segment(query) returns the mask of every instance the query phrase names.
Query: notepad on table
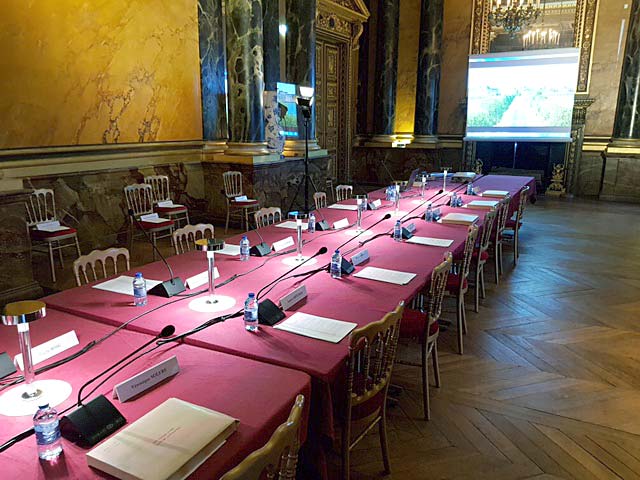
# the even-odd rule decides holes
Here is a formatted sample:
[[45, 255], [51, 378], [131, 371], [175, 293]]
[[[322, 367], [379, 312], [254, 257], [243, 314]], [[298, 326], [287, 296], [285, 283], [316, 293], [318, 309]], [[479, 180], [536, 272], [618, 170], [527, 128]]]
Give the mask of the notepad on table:
[[328, 206], [328, 208], [334, 209], [345, 210], [356, 211], [358, 208], [358, 206], [353, 204], [333, 204]]
[[[297, 225], [296, 221], [290, 220], [292, 221], [287, 221], [280, 223], [274, 226], [281, 228], [293, 229], [297, 229]], [[308, 225], [306, 222], [302, 222], [302, 230], [306, 230], [308, 229]]]
[[333, 343], [338, 343], [350, 333], [353, 329], [357, 327], [356, 323], [342, 321], [300, 312], [297, 312], [290, 317], [275, 326], [274, 328], [296, 334]]
[[467, 209], [468, 208], [487, 209], [492, 209], [496, 208], [499, 203], [499, 201], [495, 200], [474, 200], [466, 204]]
[[479, 219], [478, 215], [469, 214], [453, 213], [449, 213], [442, 218], [441, 222], [445, 224], [467, 225], [471, 225]]
[[234, 256], [240, 255], [240, 246], [226, 243], [223, 249], [215, 251], [215, 254], [221, 254], [225, 255]]
[[450, 239], [444, 239], [428, 237], [413, 236], [413, 237], [407, 240], [407, 243], [412, 243], [429, 246], [442, 247], [449, 247], [454, 241]]
[[506, 197], [509, 193], [508, 191], [498, 190], [485, 190], [480, 194], [484, 197], [496, 197], [501, 198]]
[[416, 273], [405, 272], [373, 267], [366, 267], [354, 275], [353, 276], [355, 277], [374, 280], [389, 283], [400, 285], [407, 285], [412, 279], [416, 277]]
[[[111, 292], [133, 296], [133, 277], [123, 275], [113, 279], [92, 286], [92, 288], [103, 290]], [[162, 282], [160, 281], [145, 279], [147, 290], [149, 290]]]
[[221, 413], [174, 398], [169, 399], [99, 445], [86, 454], [88, 465], [123, 480], [135, 479], [146, 480], [167, 479], [176, 480], [186, 478], [226, 442], [227, 438], [237, 429], [238, 420]]

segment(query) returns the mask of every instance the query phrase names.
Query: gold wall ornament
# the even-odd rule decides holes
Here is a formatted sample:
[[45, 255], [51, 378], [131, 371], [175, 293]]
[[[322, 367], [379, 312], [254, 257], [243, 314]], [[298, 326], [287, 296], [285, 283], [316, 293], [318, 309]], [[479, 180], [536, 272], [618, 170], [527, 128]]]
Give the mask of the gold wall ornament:
[[565, 173], [565, 168], [564, 164], [555, 164], [553, 168], [551, 183], [546, 191], [547, 195], [558, 196], [565, 194], [566, 192], [564, 185]]
[[475, 164], [475, 168], [474, 170], [476, 174], [481, 175], [483, 171], [483, 161], [480, 159], [476, 159]]

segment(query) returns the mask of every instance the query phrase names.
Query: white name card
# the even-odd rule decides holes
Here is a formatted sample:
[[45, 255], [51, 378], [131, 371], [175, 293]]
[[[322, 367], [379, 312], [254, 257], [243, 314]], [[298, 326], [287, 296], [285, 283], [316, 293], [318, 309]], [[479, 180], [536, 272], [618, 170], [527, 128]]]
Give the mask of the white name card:
[[[188, 289], [194, 289], [199, 287], [208, 283], [208, 270], [198, 274], [191, 277], [187, 278], [185, 284]], [[220, 277], [217, 267], [214, 267], [214, 280]]]
[[282, 240], [275, 242], [274, 242], [272, 247], [275, 252], [278, 252], [284, 249], [294, 245], [294, 240], [292, 236], [290, 236]]
[[159, 363], [119, 384], [114, 387], [113, 394], [113, 398], [117, 398], [120, 402], [124, 402], [142, 393], [161, 382], [179, 373], [179, 367], [176, 355]]
[[[31, 348], [32, 360], [33, 364], [35, 365], [48, 359], [74, 346], [78, 345], [79, 342], [76, 334], [73, 330], [35, 347]], [[14, 360], [21, 370], [24, 370], [22, 354], [17, 354]]]
[[306, 286], [302, 285], [290, 293], [281, 298], [279, 302], [283, 310], [287, 310], [307, 297], [307, 293]]
[[361, 264], [369, 259], [369, 253], [367, 249], [366, 249], [351, 257], [351, 261], [354, 266]]
[[372, 209], [377, 209], [381, 207], [382, 204], [380, 199], [377, 199], [370, 203], [370, 205], [374, 208]]
[[347, 218], [345, 218], [335, 222], [334, 221], [333, 228], [337, 230], [343, 228], [347, 227], [349, 226], [349, 222]]

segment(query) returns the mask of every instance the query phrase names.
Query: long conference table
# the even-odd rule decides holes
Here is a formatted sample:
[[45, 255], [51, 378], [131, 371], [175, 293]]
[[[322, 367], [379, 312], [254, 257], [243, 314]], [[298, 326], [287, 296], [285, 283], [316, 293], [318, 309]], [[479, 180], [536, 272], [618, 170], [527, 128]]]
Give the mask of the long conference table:
[[[169, 396], [176, 396], [234, 416], [240, 420], [239, 434], [234, 434], [226, 445], [197, 471], [215, 477], [266, 440], [277, 424], [283, 420], [297, 393], [306, 392], [310, 403], [309, 429], [333, 438], [334, 408], [340, 401], [344, 378], [343, 370], [348, 352], [348, 337], [335, 344], [264, 326], [256, 333], [245, 331], [242, 316], [209, 327], [185, 338], [182, 343], [162, 352], [190, 359], [194, 365], [156, 390], [128, 404], [116, 404], [129, 420], [134, 420]], [[370, 259], [356, 270], [368, 266], [415, 273], [416, 277], [404, 286], [347, 276], [335, 280], [325, 271], [279, 281], [264, 297], [276, 301], [300, 285], [306, 285], [307, 299], [285, 313], [288, 318], [296, 311], [355, 323], [360, 326], [376, 321], [402, 301], [408, 302], [428, 283], [432, 271], [450, 250], [455, 257], [461, 255], [468, 230], [466, 226], [429, 223], [416, 219], [406, 221], [415, 224], [415, 235], [453, 240], [448, 249], [394, 241], [389, 235], [397, 218], [407, 219], [424, 213], [427, 200], [440, 207], [443, 215], [452, 212], [477, 214], [480, 229], [487, 210], [445, 206], [451, 191], [464, 192], [465, 185], [452, 184], [447, 187], [448, 193], [440, 193], [442, 181], [428, 183], [422, 198], [419, 188], [412, 188], [402, 194], [398, 217], [390, 203], [384, 200], [384, 190], [371, 192], [368, 199], [382, 198], [382, 208], [364, 213], [362, 224], [367, 231], [347, 244], [341, 251], [368, 250]], [[43, 299], [49, 309], [49, 316], [41, 321], [70, 326], [90, 338], [115, 327], [128, 324], [109, 341], [113, 345], [92, 363], [88, 357], [47, 373], [52, 378], [77, 378], [74, 387], [132, 349], [131, 342], [157, 334], [167, 324], [175, 325], [177, 334], [188, 331], [215, 317], [240, 310], [248, 293], [255, 292], [292, 269], [282, 261], [296, 253], [284, 253], [241, 262], [238, 256], [216, 255], [215, 262], [220, 274], [216, 294], [233, 297], [237, 303], [228, 310], [214, 313], [198, 313], [187, 307], [194, 297], [163, 298], [150, 296], [147, 307], [134, 307], [130, 297], [93, 288], [97, 282], [51, 295]], [[309, 256], [326, 246], [328, 253], [316, 256], [317, 263], [301, 266], [295, 273], [310, 272], [328, 264], [335, 248], [355, 236], [356, 211], [328, 207], [316, 212], [317, 220], [326, 219], [329, 224], [347, 218], [349, 228], [303, 234], [303, 254]], [[517, 208], [519, 196], [526, 185], [528, 197], [535, 197], [535, 180], [530, 177], [497, 176], [487, 175], [473, 181], [477, 192], [493, 189], [506, 190], [511, 196], [511, 210]], [[203, 252], [193, 251], [167, 258], [175, 274], [184, 280], [206, 270], [206, 258]], [[28, 440], [8, 451], [23, 459], [9, 466], [17, 471], [42, 471], [38, 465], [34, 440]], [[131, 276], [138, 270], [148, 279], [161, 280], [168, 278], [166, 267], [159, 261], [123, 273]], [[261, 238], [269, 244], [295, 234], [295, 230], [272, 225], [260, 229]], [[88, 473], [82, 449], [65, 444], [65, 450], [84, 479]], [[0, 433], [0, 442], [14, 435], [31, 420], [20, 417]], [[137, 363], [106, 384], [110, 389], [117, 382], [147, 367], [142, 363]], [[15, 341], [2, 331], [0, 347], [8, 351]], [[261, 241], [255, 232], [247, 232], [252, 245]], [[44, 340], [55, 336], [48, 326], [40, 338]], [[241, 234], [227, 239], [227, 243], [239, 245]], [[236, 380], [228, 385], [219, 381], [219, 375]], [[478, 197], [461, 194], [465, 204]], [[150, 365], [157, 362], [155, 358], [145, 360]], [[393, 217], [379, 222], [389, 212]], [[246, 373], [233, 375], [234, 368]], [[352, 198], [341, 204], [355, 204]], [[205, 395], [199, 403], [196, 393]], [[34, 345], [38, 343], [34, 327]], [[0, 457], [0, 469], [6, 460]]]

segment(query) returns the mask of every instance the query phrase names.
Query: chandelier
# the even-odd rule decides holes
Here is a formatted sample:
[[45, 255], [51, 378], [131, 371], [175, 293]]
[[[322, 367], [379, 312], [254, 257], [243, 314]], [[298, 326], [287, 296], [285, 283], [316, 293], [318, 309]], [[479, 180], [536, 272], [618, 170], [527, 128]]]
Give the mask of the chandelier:
[[491, 0], [491, 9], [489, 13], [489, 20], [492, 26], [497, 27], [501, 27], [512, 36], [534, 23], [541, 14], [540, 0]]
[[556, 30], [552, 28], [546, 28], [541, 28], [531, 29], [522, 35], [523, 48], [527, 49], [536, 48], [534, 49], [550, 48], [558, 46], [560, 39], [560, 33]]

